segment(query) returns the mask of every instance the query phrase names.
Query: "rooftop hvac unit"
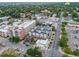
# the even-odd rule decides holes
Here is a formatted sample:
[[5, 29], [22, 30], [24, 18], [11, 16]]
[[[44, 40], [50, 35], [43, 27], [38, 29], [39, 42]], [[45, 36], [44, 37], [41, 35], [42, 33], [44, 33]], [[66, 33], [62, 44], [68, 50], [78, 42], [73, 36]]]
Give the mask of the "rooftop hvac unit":
[[31, 36], [31, 32], [29, 32], [29, 36]]
[[39, 37], [39, 33], [36, 33], [36, 37]]
[[43, 34], [41, 32], [40, 37], [43, 37]]
[[35, 36], [35, 32], [31, 33]]
[[48, 37], [47, 36], [47, 34], [44, 34], [44, 38]]

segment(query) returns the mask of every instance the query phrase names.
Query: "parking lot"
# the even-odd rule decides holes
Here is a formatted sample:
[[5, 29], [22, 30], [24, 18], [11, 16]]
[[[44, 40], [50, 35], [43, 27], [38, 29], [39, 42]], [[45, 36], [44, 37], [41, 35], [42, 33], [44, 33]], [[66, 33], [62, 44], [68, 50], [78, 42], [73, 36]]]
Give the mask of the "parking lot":
[[79, 49], [79, 38], [77, 37], [79, 37], [78, 33], [74, 33], [74, 31], [71, 31], [67, 30], [68, 38], [68, 45], [73, 51], [77, 49]]
[[[17, 49], [21, 52], [22, 52], [22, 54], [26, 52], [26, 50], [30, 48], [32, 46], [25, 46], [22, 41], [18, 43], [16, 43], [8, 42], [10, 41], [6, 38], [4, 38], [0, 37], [0, 44], [6, 47], [6, 48], [10, 48]], [[0, 51], [1, 53], [1, 49]]]

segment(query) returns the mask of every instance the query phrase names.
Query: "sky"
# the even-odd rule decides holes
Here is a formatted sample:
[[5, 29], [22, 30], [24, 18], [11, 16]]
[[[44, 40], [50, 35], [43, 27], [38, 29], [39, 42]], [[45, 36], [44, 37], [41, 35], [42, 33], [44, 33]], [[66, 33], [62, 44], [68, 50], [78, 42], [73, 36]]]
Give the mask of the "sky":
[[0, 2], [79, 2], [79, 0], [0, 0]]

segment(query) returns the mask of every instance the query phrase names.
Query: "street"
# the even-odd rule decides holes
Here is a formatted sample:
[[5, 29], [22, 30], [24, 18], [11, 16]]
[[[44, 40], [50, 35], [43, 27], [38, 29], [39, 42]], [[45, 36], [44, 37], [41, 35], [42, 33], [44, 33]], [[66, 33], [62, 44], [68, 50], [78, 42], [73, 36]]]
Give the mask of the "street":
[[62, 55], [59, 51], [59, 46], [60, 36], [61, 26], [60, 28], [61, 24], [61, 22], [60, 19], [57, 23], [56, 21], [57, 25], [57, 28], [55, 34], [55, 38], [53, 40], [51, 48], [45, 51], [45, 56], [43, 57], [62, 57]]
[[55, 38], [52, 45], [51, 57], [62, 57], [62, 55], [59, 51], [59, 47], [58, 49], [59, 45], [60, 35], [61, 27], [61, 23], [60, 19], [57, 23], [57, 29], [55, 34]]

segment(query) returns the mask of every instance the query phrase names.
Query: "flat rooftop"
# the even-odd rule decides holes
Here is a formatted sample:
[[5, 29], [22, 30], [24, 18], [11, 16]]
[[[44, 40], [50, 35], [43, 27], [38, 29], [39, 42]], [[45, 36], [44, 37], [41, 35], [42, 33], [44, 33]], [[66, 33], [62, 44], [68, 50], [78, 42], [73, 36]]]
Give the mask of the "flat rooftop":
[[71, 22], [69, 23], [67, 24], [69, 25], [79, 25], [79, 22]]
[[30, 25], [36, 21], [34, 20], [26, 20], [26, 21], [22, 23], [19, 25], [18, 26], [18, 27], [22, 27], [25, 28], [29, 26]]
[[7, 19], [11, 16], [6, 16], [4, 17], [0, 17], [0, 19]]
[[40, 39], [42, 40], [37, 40], [36, 44], [40, 44], [38, 45], [42, 44], [40, 45], [46, 45], [48, 42], [48, 40], [44, 40]]

